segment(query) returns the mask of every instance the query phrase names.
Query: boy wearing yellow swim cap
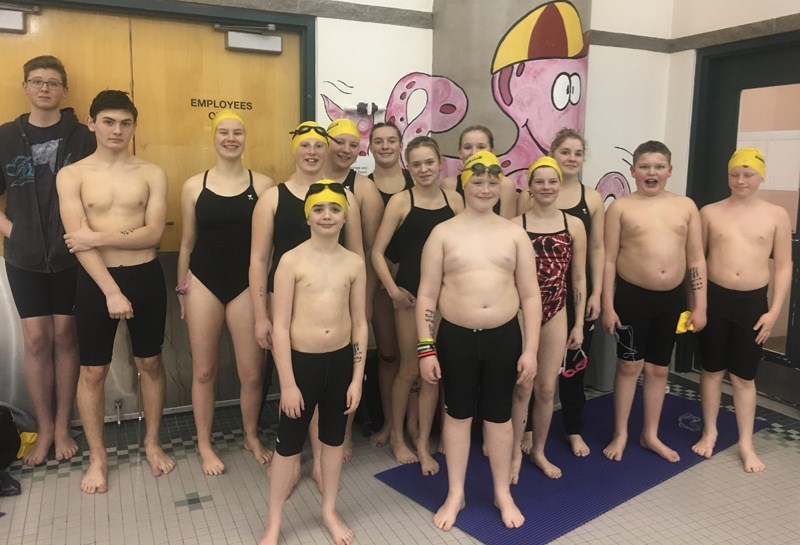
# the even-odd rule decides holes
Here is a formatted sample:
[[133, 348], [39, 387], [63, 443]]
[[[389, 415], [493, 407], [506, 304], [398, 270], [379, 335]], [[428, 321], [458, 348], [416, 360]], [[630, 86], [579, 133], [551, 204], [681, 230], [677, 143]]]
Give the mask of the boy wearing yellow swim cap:
[[[791, 284], [791, 224], [786, 210], [761, 199], [758, 192], [766, 171], [765, 156], [756, 148], [741, 148], [733, 154], [728, 165], [728, 184], [732, 195], [723, 200], [706, 206], [700, 211], [707, 251], [708, 286], [708, 324], [699, 339], [699, 349], [702, 359], [701, 386], [704, 428], [701, 438], [692, 448], [694, 452], [707, 458], [712, 456], [717, 436], [716, 423], [720, 401], [721, 383], [726, 370], [730, 373], [739, 435], [739, 452], [745, 471], [749, 473], [764, 471], [765, 465], [755, 452], [752, 438], [756, 390], [754, 379], [762, 354], [762, 347], [772, 333]], [[771, 302], [767, 297], [770, 280], [770, 256], [774, 257], [774, 276]]]
[[322, 505], [322, 518], [335, 543], [351, 543], [354, 533], [336, 512], [347, 419], [359, 406], [367, 346], [366, 293], [366, 271], [363, 258], [339, 244], [339, 234], [345, 223], [348, 206], [344, 188], [339, 183], [324, 179], [309, 185], [304, 201], [304, 209], [310, 230], [310, 238], [282, 255], [274, 279], [272, 343], [275, 363], [280, 383], [280, 417], [270, 479], [269, 511], [263, 543], [278, 543], [283, 505], [300, 476], [300, 457], [314, 412], [318, 410], [318, 438], [322, 444], [320, 453]]

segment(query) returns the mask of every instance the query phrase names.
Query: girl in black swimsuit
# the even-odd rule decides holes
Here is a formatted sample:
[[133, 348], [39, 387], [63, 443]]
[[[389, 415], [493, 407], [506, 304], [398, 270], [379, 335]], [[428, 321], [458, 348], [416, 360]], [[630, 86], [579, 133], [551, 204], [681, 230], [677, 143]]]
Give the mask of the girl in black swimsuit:
[[212, 125], [217, 162], [213, 168], [190, 178], [184, 184], [181, 197], [182, 215], [182, 237], [178, 261], [178, 278], [183, 280], [178, 292], [182, 318], [187, 321], [192, 357], [192, 403], [203, 473], [207, 475], [220, 475], [224, 470], [224, 464], [212, 447], [211, 436], [215, 397], [215, 383], [219, 362], [219, 347], [223, 324], [227, 324], [232, 338], [237, 369], [241, 385], [240, 395], [245, 447], [253, 453], [258, 463], [265, 464], [271, 459], [272, 453], [263, 446], [258, 437], [257, 424], [262, 398], [263, 370], [263, 352], [255, 340], [252, 330], [252, 302], [248, 289], [248, 272], [250, 253], [251, 215], [260, 195], [275, 183], [267, 176], [244, 169], [242, 159], [245, 143], [245, 127], [242, 118], [230, 111], [222, 111], [216, 116]]
[[[430, 455], [428, 441], [439, 389], [423, 380], [419, 396], [419, 437], [416, 443], [417, 456], [405, 442], [403, 423], [407, 412], [410, 388], [418, 376], [417, 342], [414, 303], [420, 276], [420, 263], [423, 246], [433, 228], [463, 209], [463, 203], [457, 193], [440, 189], [441, 154], [435, 141], [428, 137], [416, 137], [406, 148], [406, 160], [415, 182], [414, 187], [396, 194], [389, 200], [371, 255], [373, 266], [393, 303], [400, 357], [400, 368], [392, 387], [392, 423], [390, 441], [395, 458], [401, 463], [421, 462], [423, 474], [432, 474], [438, 471], [438, 465]], [[393, 238], [398, 266], [396, 279], [392, 277], [385, 254], [387, 247]]]

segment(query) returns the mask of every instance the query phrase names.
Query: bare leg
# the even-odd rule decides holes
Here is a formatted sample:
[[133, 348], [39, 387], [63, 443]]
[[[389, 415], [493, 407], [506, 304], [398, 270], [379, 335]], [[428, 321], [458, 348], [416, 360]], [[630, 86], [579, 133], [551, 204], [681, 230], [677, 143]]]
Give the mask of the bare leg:
[[336, 510], [336, 501], [340, 485], [340, 479], [343, 460], [343, 446], [334, 447], [322, 443], [321, 454], [322, 492], [322, 514], [324, 523], [331, 535], [333, 542], [337, 545], [349, 545], [353, 542], [354, 534], [347, 524], [340, 518]]
[[344, 442], [343, 447], [343, 461], [348, 462], [352, 459], [353, 453], [353, 448], [352, 431], [355, 415], [355, 413], [351, 413], [348, 417], [346, 426]]
[[21, 319], [24, 347], [24, 372], [26, 384], [36, 417], [38, 437], [36, 442], [24, 458], [24, 464], [33, 466], [38, 465], [46, 461], [48, 453], [54, 441], [55, 427], [52, 402], [54, 382], [53, 347], [54, 337], [53, 320], [51, 316], [42, 316]]
[[400, 367], [392, 388], [392, 428], [390, 436], [390, 441], [394, 456], [398, 463], [405, 464], [418, 462], [418, 458], [406, 443], [404, 435], [404, 421], [407, 409], [410, 389], [419, 372], [416, 351], [416, 327], [413, 309], [395, 309], [395, 321], [397, 329], [400, 352]]
[[[531, 380], [523, 384], [517, 384], [514, 389], [512, 405], [512, 428], [513, 432], [510, 483], [513, 485], [518, 483], [520, 470], [522, 461], [522, 438], [525, 433], [525, 429], [529, 416], [528, 411], [529, 401], [532, 393], [534, 380]], [[485, 422], [484, 425], [484, 449], [487, 456], [489, 451], [487, 443], [488, 437]]]
[[419, 458], [423, 475], [433, 475], [439, 472], [439, 463], [431, 456], [430, 449], [430, 435], [434, 417], [438, 404], [439, 387], [428, 383], [422, 380], [419, 396], [419, 437], [417, 443], [417, 454]]
[[756, 405], [756, 388], [753, 380], [745, 380], [735, 375], [731, 375], [731, 380], [733, 385], [734, 401], [737, 425], [739, 436], [739, 452], [743, 463], [744, 471], [748, 473], [757, 473], [765, 470], [766, 466], [756, 454], [753, 442], [753, 428]]
[[141, 385], [145, 422], [145, 433], [144, 444], [146, 456], [153, 475], [157, 477], [172, 471], [175, 466], [175, 460], [165, 453], [159, 443], [159, 432], [163, 408], [165, 389], [165, 372], [160, 355], [147, 358], [134, 358], [141, 377]]
[[436, 527], [444, 531], [449, 531], [454, 525], [459, 512], [465, 507], [464, 489], [468, 459], [472, 418], [464, 419], [455, 419], [445, 414], [443, 426], [443, 439], [445, 444], [448, 475], [448, 494], [445, 501], [433, 517], [433, 521]]
[[224, 316], [224, 307], [218, 300], [196, 277], [192, 277], [190, 287], [184, 297], [186, 309], [185, 319], [188, 328], [192, 357], [192, 406], [198, 440], [198, 451], [200, 455], [202, 472], [209, 476], [220, 475], [225, 471], [225, 465], [213, 447], [211, 436], [215, 402], [215, 385], [218, 369], [220, 339]]
[[233, 343], [240, 383], [240, 404], [242, 416], [245, 448], [252, 453], [257, 463], [266, 464], [272, 459], [272, 452], [261, 443], [258, 434], [258, 419], [262, 403], [265, 366], [264, 352], [258, 345], [252, 333], [253, 315], [249, 287], [226, 306], [225, 313], [226, 319]]
[[644, 406], [644, 414], [642, 434], [640, 442], [643, 447], [653, 451], [663, 458], [671, 462], [678, 462], [680, 458], [677, 452], [665, 445], [658, 437], [658, 430], [668, 377], [668, 367], [645, 362], [644, 369], [644, 384], [643, 388]]
[[405, 422], [407, 433], [412, 444], [414, 445], [418, 442], [420, 433], [420, 397], [421, 379], [418, 375], [412, 384], [408, 399]]
[[319, 438], [319, 408], [315, 407], [309, 426], [309, 437], [312, 449], [312, 471], [311, 475], [317, 486], [318, 490], [321, 494], [323, 490], [322, 473], [322, 443]]
[[567, 332], [567, 323], [566, 312], [563, 308], [546, 323], [542, 324], [537, 355], [539, 365], [534, 382], [534, 407], [532, 417], [533, 430], [532, 435], [532, 448], [530, 456], [531, 460], [546, 476], [552, 479], [560, 478], [562, 474], [560, 468], [551, 463], [545, 456], [545, 444], [549, 432], [553, 411], [553, 401], [560, 367], [566, 346]]
[[511, 421], [501, 423], [485, 422], [484, 429], [487, 435], [486, 442], [489, 452], [489, 458], [493, 479], [495, 504], [500, 511], [503, 522], [507, 528], [518, 528], [523, 524], [525, 519], [515, 504], [510, 492], [510, 483], [509, 476], [511, 472], [510, 456], [513, 446], [513, 431]]
[[370, 445], [377, 447], [383, 447], [389, 440], [392, 423], [392, 409], [391, 392], [399, 367], [399, 350], [397, 346], [397, 336], [394, 321], [394, 313], [390, 299], [384, 290], [376, 290], [373, 302], [373, 314], [372, 321], [373, 331], [378, 349], [378, 381], [384, 418], [383, 427], [370, 438]]
[[300, 454], [287, 457], [282, 456], [276, 452], [273, 457], [270, 478], [269, 505], [266, 529], [265, 534], [258, 545], [277, 545], [279, 540], [283, 506], [289, 495], [300, 479]]
[[85, 435], [89, 446], [90, 464], [81, 481], [80, 487], [83, 492], [90, 494], [107, 492], [107, 459], [103, 433], [104, 393], [104, 384], [109, 368], [109, 364], [101, 366], [81, 366], [77, 392], [77, 399], [79, 411]]
[[53, 315], [54, 335], [54, 352], [53, 356], [56, 405], [55, 416], [55, 432], [54, 439], [56, 460], [68, 460], [78, 452], [78, 446], [72, 435], [69, 424], [75, 401], [78, 377], [80, 370], [77, 334], [74, 316]]
[[642, 371], [644, 364], [644, 360], [632, 361], [618, 360], [616, 370], [614, 384], [614, 417], [615, 429], [611, 442], [603, 449], [603, 454], [609, 459], [615, 461], [621, 461], [628, 438], [628, 422], [638, 378]]
[[725, 371], [711, 372], [703, 370], [701, 374], [700, 386], [701, 388], [701, 401], [703, 420], [703, 431], [700, 440], [692, 447], [692, 451], [701, 456], [709, 459], [713, 454], [713, 450], [718, 436], [717, 421], [721, 396], [721, 386]]

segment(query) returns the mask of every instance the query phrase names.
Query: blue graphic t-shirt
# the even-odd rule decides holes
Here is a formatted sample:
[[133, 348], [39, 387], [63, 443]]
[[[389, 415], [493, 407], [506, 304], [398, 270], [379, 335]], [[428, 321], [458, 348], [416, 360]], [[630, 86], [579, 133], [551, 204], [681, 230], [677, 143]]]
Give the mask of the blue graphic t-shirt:
[[47, 233], [52, 222], [49, 216], [52, 210], [57, 209], [57, 194], [55, 182], [56, 165], [59, 143], [60, 126], [61, 120], [54, 125], [47, 127], [36, 127], [27, 122], [25, 130], [32, 152], [33, 165], [35, 171], [34, 180], [41, 224], [44, 232]]

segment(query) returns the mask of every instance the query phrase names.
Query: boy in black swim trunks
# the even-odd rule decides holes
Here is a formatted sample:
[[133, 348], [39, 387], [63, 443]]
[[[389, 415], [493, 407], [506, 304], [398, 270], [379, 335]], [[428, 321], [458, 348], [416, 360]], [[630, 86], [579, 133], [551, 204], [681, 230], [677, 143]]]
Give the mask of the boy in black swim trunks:
[[[769, 337], [787, 296], [791, 282], [791, 226], [786, 210], [761, 199], [757, 193], [765, 175], [765, 162], [763, 154], [755, 148], [742, 148], [734, 153], [728, 164], [728, 183], [732, 195], [722, 201], [708, 205], [701, 210], [703, 237], [707, 251], [709, 286], [708, 325], [701, 335], [699, 344], [702, 367], [701, 386], [704, 427], [702, 437], [692, 448], [695, 453], [710, 459], [717, 437], [716, 421], [719, 409], [722, 380], [726, 370], [730, 372], [739, 436], [739, 449], [744, 469], [748, 473], [764, 471], [765, 465], [755, 453], [753, 442], [753, 425], [756, 403], [755, 375], [762, 353], [762, 346]], [[767, 290], [770, 280], [770, 256], [774, 258], [775, 271], [771, 305], [767, 300]]]
[[146, 428], [144, 447], [153, 476], [171, 472], [176, 463], [161, 448], [158, 437], [165, 390], [165, 376], [160, 357], [163, 342], [166, 308], [166, 291], [162, 270], [156, 258], [156, 249], [165, 228], [167, 179], [162, 169], [131, 154], [128, 147], [136, 126], [137, 111], [126, 92], [107, 90], [97, 94], [90, 107], [89, 128], [96, 134], [98, 147], [94, 154], [62, 170], [58, 175], [57, 184], [67, 247], [76, 255], [82, 267], [78, 272], [76, 295], [76, 314], [81, 364], [78, 392], [78, 406], [90, 451], [90, 465], [81, 482], [81, 490], [86, 493], [104, 493], [107, 489], [107, 463], [103, 438], [104, 384], [112, 358], [114, 341], [119, 319], [126, 319], [131, 339], [133, 358], [140, 373]]
[[338, 238], [346, 218], [348, 203], [344, 186], [331, 180], [322, 180], [310, 185], [303, 204], [312, 237], [283, 255], [276, 272], [273, 310], [274, 316], [272, 333], [273, 349], [281, 390], [280, 417], [271, 471], [268, 522], [261, 544], [278, 544], [283, 505], [300, 477], [300, 456], [315, 408], [319, 408], [319, 438], [322, 443], [321, 458], [322, 519], [336, 544], [350, 545], [355, 535], [335, 511], [343, 457], [343, 445], [348, 415], [355, 411], [360, 401], [367, 341], [366, 299], [366, 271], [363, 259], [339, 244]]
[[697, 332], [704, 327], [706, 319], [706, 267], [703, 253], [699, 211], [690, 199], [664, 190], [672, 171], [671, 152], [662, 142], [648, 141], [635, 148], [631, 170], [637, 188], [635, 192], [615, 201], [608, 209], [605, 220], [605, 266], [602, 295], [603, 329], [617, 336], [617, 363], [614, 388], [614, 410], [615, 430], [612, 440], [603, 452], [611, 460], [620, 461], [628, 440], [628, 420], [639, 375], [644, 371], [644, 420], [639, 444], [671, 462], [678, 462], [679, 454], [659, 440], [658, 428], [679, 315], [683, 309], [683, 282], [687, 271], [690, 281], [690, 323]]
[[55, 460], [69, 459], [79, 448], [70, 433], [69, 423], [74, 403], [79, 366], [74, 316], [75, 280], [77, 261], [69, 252], [63, 241], [63, 227], [59, 216], [55, 177], [60, 169], [92, 153], [95, 148], [95, 139], [86, 126], [80, 123], [71, 108], [59, 109], [67, 93], [67, 75], [63, 64], [53, 56], [40, 56], [25, 62], [22, 89], [30, 103], [31, 111], [0, 127], [0, 194], [6, 194], [5, 211], [0, 211], [0, 233], [5, 237], [4, 258], [11, 291], [21, 320], [26, 384], [37, 422], [38, 440], [24, 458], [25, 465], [38, 465], [46, 460], [51, 445], [55, 444]]

